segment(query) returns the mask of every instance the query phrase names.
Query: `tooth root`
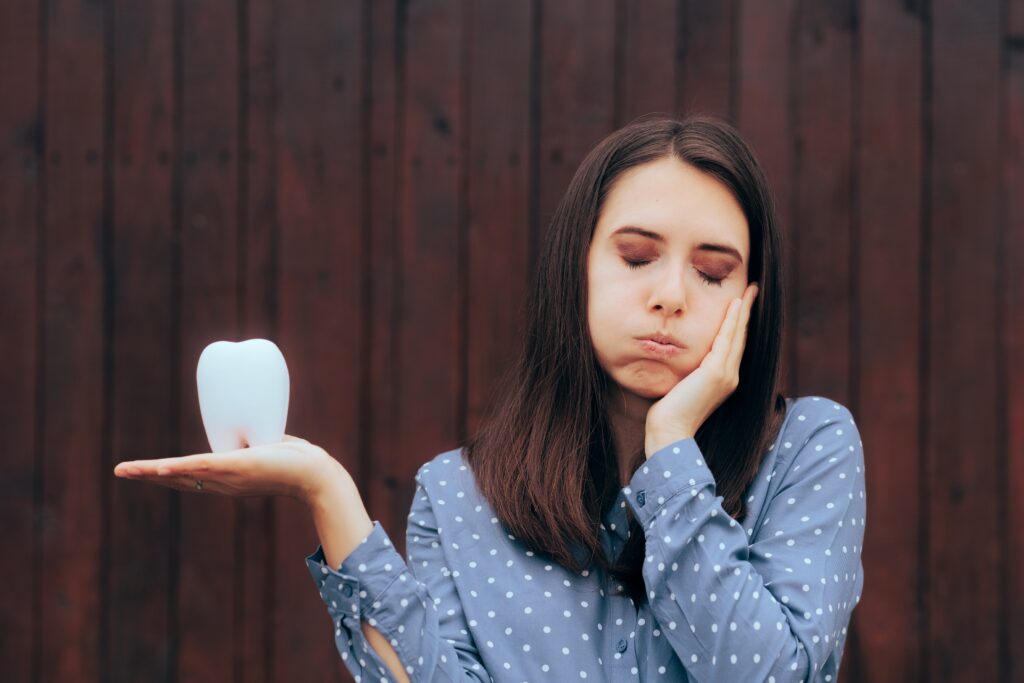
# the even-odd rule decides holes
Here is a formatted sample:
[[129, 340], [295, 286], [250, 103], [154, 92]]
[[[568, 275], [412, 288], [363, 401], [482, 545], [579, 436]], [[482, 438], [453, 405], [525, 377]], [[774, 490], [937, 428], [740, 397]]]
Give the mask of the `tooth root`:
[[[242, 435], [235, 430], [228, 428], [207, 427], [206, 431], [211, 448], [211, 452], [221, 452], [241, 449], [245, 447]], [[204, 423], [207, 421], [204, 417]]]
[[252, 447], [273, 443], [278, 443], [282, 441], [285, 430], [285, 419], [287, 412], [287, 403], [288, 399], [287, 394], [284, 398], [284, 406], [280, 413], [280, 419], [269, 418], [264, 421], [248, 423], [242, 428], [239, 440], [245, 442], [233, 448], [243, 448], [247, 444]]

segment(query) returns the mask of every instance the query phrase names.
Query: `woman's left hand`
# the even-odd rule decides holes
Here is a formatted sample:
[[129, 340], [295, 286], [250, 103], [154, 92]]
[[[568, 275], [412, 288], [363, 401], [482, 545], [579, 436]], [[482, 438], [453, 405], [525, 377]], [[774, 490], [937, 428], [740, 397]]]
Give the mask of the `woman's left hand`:
[[[113, 471], [116, 476], [147, 481], [179, 490], [193, 492], [211, 492], [224, 495], [242, 497], [281, 495], [308, 503], [319, 493], [318, 487], [329, 480], [327, 475], [331, 473], [347, 474], [346, 470], [323, 449], [301, 438], [284, 435], [282, 442], [216, 453], [207, 453], [169, 458], [127, 461], [119, 463]], [[197, 488], [196, 480], [203, 480], [202, 490]]]
[[757, 283], [750, 283], [741, 299], [734, 299], [730, 304], [711, 349], [696, 369], [680, 381], [663, 397], [650, 406], [646, 417], [645, 450], [648, 458], [663, 447], [681, 439], [694, 437], [697, 430], [737, 387], [739, 382], [739, 368], [745, 346], [747, 326], [753, 302], [758, 292]]

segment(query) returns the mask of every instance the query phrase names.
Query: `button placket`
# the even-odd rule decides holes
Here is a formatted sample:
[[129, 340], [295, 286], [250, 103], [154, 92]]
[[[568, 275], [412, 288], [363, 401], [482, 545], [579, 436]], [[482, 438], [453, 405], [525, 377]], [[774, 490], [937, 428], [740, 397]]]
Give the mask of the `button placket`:
[[[614, 648], [610, 663], [611, 667], [609, 680], [620, 681], [637, 681], [639, 674], [639, 664], [636, 647], [629, 653], [629, 641], [633, 636], [637, 614], [632, 601], [626, 594], [625, 587], [621, 582], [613, 581], [610, 592], [616, 597], [610, 601], [609, 620], [609, 647]], [[629, 636], [614, 637], [620, 634], [630, 632]]]

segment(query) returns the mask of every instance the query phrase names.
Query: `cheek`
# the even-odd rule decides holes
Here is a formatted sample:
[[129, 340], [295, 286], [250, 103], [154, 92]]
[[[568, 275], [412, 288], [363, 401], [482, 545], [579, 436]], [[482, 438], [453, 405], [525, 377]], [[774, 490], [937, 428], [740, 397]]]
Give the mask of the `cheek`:
[[596, 311], [618, 310], [619, 314], [630, 307], [636, 307], [639, 302], [642, 306], [643, 288], [635, 276], [631, 277], [620, 272], [603, 272], [599, 270], [595, 274], [596, 282], [590, 286], [590, 300]]
[[611, 312], [615, 310], [606, 300], [599, 297], [592, 297], [588, 304], [588, 324], [593, 345], [599, 353], [603, 351], [603, 347], [607, 345], [614, 334], [614, 322]]
[[590, 289], [588, 297], [588, 316], [597, 333], [603, 333], [605, 337], [628, 330], [627, 322], [630, 316], [644, 309], [637, 287], [619, 278], [606, 277]]
[[599, 265], [592, 270], [592, 277], [588, 285], [588, 312], [592, 317], [607, 318], [610, 312], [620, 308], [626, 300], [626, 292], [630, 289], [625, 284], [616, 279], [612, 273], [603, 272], [606, 270]]

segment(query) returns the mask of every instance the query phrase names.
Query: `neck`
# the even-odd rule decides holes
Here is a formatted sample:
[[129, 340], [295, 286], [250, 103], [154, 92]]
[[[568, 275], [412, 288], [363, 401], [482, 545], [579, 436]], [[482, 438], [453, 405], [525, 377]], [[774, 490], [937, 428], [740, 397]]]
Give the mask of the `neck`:
[[636, 452], [644, 447], [646, 418], [649, 407], [654, 403], [654, 399], [647, 399], [622, 389], [616, 385], [611, 388], [608, 403], [608, 416], [617, 454], [621, 485], [626, 487], [631, 477], [630, 462]]

